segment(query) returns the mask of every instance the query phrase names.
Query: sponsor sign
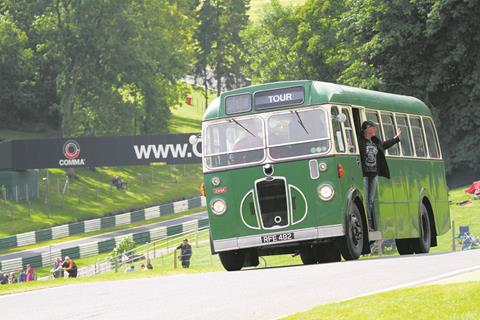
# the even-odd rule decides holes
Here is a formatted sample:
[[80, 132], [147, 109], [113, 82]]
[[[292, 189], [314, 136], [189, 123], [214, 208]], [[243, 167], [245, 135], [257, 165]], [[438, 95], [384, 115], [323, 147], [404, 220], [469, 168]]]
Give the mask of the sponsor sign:
[[113, 166], [143, 165], [155, 162], [163, 162], [169, 164], [186, 164], [201, 163], [201, 143], [190, 143], [188, 138], [199, 133], [191, 134], [114, 137], [84, 137], [72, 139], [52, 139], [18, 140], [1, 143], [0, 150], [9, 150], [9, 156], [0, 157], [0, 170], [20, 170], [50, 168], [80, 167]]

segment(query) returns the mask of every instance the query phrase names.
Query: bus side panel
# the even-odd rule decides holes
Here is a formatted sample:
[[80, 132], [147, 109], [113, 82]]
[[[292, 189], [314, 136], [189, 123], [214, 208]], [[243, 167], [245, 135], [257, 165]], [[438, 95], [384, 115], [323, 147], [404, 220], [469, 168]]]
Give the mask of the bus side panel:
[[436, 197], [433, 201], [431, 198], [436, 227], [437, 235], [445, 234], [451, 227], [450, 220], [450, 213], [448, 199], [448, 190], [446, 182], [445, 173], [445, 169], [443, 161], [432, 161], [431, 168], [431, 180], [431, 188], [432, 196]]
[[379, 176], [376, 197], [375, 209], [374, 212], [375, 218], [378, 224], [378, 230], [381, 230], [383, 238], [387, 239], [391, 239], [395, 237], [395, 230], [396, 232], [395, 223], [395, 204], [393, 195], [392, 184], [392, 180]]
[[410, 211], [409, 199], [411, 187], [408, 182], [408, 175], [412, 173], [410, 171], [411, 164], [410, 160], [394, 158], [388, 158], [389, 167], [391, 175], [391, 184], [393, 192], [393, 198], [395, 202], [395, 235], [390, 238], [410, 237], [411, 233], [411, 220], [413, 215]]

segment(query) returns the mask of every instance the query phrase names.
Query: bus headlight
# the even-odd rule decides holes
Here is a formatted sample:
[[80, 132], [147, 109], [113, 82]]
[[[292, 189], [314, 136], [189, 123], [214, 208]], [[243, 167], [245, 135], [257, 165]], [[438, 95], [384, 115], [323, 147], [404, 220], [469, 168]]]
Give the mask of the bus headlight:
[[221, 199], [217, 199], [212, 201], [211, 206], [213, 213], [217, 215], [221, 215], [226, 212], [227, 207], [225, 201]]
[[333, 186], [332, 186], [329, 184], [322, 184], [324, 185], [320, 185], [317, 189], [317, 191], [319, 198], [325, 201], [331, 200], [332, 199], [334, 195], [334, 191]]

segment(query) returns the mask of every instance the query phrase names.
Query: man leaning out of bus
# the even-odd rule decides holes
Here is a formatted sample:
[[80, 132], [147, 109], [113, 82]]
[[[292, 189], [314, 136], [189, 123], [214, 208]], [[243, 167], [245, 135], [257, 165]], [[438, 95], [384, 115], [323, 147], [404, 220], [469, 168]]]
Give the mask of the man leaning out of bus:
[[376, 135], [377, 129], [374, 122], [370, 121], [365, 121], [362, 125], [362, 133], [359, 140], [359, 145], [361, 157], [367, 205], [369, 230], [375, 230], [374, 221], [374, 201], [378, 175], [390, 179], [390, 174], [385, 155], [385, 150], [400, 142], [401, 131], [398, 127], [394, 138], [382, 142]]

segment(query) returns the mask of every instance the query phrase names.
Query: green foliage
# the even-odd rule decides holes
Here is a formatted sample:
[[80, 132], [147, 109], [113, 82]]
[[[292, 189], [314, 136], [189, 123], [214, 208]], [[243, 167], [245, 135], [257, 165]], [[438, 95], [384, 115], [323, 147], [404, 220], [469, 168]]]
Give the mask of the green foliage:
[[124, 237], [116, 246], [115, 249], [111, 252], [110, 257], [115, 258], [119, 257], [124, 253], [129, 253], [135, 248], [136, 244], [134, 241], [132, 235]]
[[214, 78], [216, 86], [216, 91], [218, 96], [223, 90], [223, 85], [228, 90], [236, 87], [245, 82], [244, 76], [242, 75], [241, 70], [245, 63], [245, 48], [241, 33], [247, 27], [248, 21], [248, 16], [247, 14], [250, 0], [206, 0], [201, 3], [197, 9], [196, 14], [196, 18], [198, 22], [195, 33], [195, 37], [197, 44], [195, 51], [195, 66], [194, 71], [196, 77], [201, 79], [204, 86], [204, 96], [207, 97], [208, 93], [208, 86], [212, 85]]
[[[12, 57], [19, 57], [23, 48], [30, 50], [32, 58], [28, 60], [32, 65], [30, 73], [23, 77], [18, 70], [8, 78], [27, 78], [32, 84], [30, 105], [34, 105], [35, 98], [42, 96], [40, 89], [47, 90], [49, 97], [42, 104], [42, 113], [60, 115], [64, 135], [128, 134], [165, 132], [170, 113], [169, 106], [179, 99], [175, 83], [184, 76], [188, 70], [191, 59], [189, 44], [191, 37], [188, 18], [190, 1], [149, 1], [139, 2], [128, 0], [88, 1], [43, 1], [37, 4], [27, 1], [5, 1], [0, 8], [2, 23], [8, 15], [12, 25], [9, 34], [18, 38], [4, 40], [16, 44], [16, 54], [8, 54]], [[12, 32], [16, 23], [20, 31]], [[12, 108], [18, 110], [19, 106], [17, 101]], [[22, 63], [14, 63], [12, 67], [17, 68]], [[31, 115], [34, 120], [38, 112]], [[5, 111], [2, 103], [0, 111]]]

